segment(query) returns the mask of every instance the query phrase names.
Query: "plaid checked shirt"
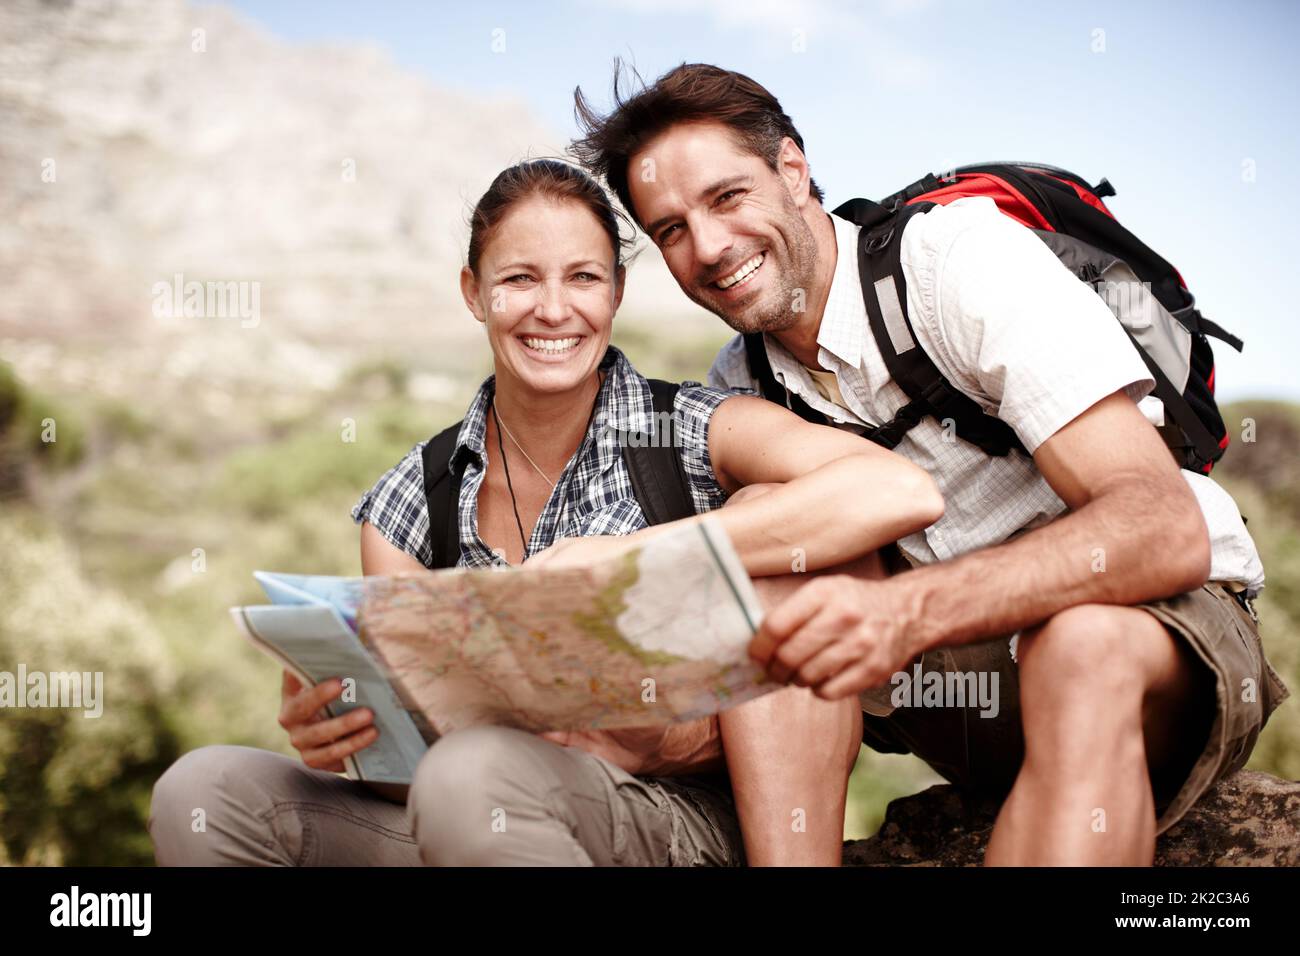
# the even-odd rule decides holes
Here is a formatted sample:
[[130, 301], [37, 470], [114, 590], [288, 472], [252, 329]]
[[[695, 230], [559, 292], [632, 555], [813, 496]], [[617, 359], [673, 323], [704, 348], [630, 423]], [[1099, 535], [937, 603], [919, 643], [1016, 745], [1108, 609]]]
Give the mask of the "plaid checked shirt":
[[[609, 347], [599, 367], [608, 373], [597, 396], [595, 412], [588, 433], [560, 477], [530, 536], [526, 558], [567, 537], [628, 534], [648, 526], [624, 464], [618, 431], [651, 432], [654, 422], [652, 396], [646, 381], [615, 346]], [[361, 497], [351, 514], [355, 523], [370, 522], [386, 539], [427, 566], [432, 563], [428, 511], [424, 494], [421, 452], [425, 442], [420, 442]], [[478, 534], [478, 493], [487, 468], [486, 420], [494, 393], [495, 377], [491, 376], [479, 387], [459, 431], [455, 452], [464, 462], [459, 501], [460, 568], [506, 567], [508, 562], [488, 548]], [[703, 513], [720, 507], [727, 496], [716, 479], [708, 452], [708, 428], [714, 411], [730, 393], [687, 381], [676, 394], [674, 412], [681, 456], [696, 512]]]

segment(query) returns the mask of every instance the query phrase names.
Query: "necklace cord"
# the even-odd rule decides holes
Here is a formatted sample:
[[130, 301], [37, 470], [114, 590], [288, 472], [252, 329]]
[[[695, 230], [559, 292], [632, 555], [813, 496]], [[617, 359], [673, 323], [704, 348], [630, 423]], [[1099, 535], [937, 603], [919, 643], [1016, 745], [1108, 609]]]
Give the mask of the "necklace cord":
[[[513, 436], [503, 426], [496, 409], [494, 396], [491, 405], [493, 419], [497, 427], [498, 444], [513, 511], [523, 548], [523, 553], [526, 559], [528, 550], [528, 539], [524, 532], [511, 479], [510, 472], [502, 438], [503, 432], [510, 437], [512, 442], [549, 485], [554, 489], [555, 485], [536, 464]], [[597, 396], [594, 400], [584, 432], [583, 442], [590, 431], [604, 378], [598, 374]], [[580, 441], [579, 450], [583, 447]]]
[[528, 454], [510, 430], [502, 423], [496, 410], [494, 397], [493, 402], [493, 408], [494, 418], [498, 426], [499, 431], [504, 431], [506, 435], [534, 469], [538, 472], [553, 490], [555, 484]]
[[518, 510], [516, 497], [513, 488], [507, 458], [501, 436], [502, 432], [500, 421], [493, 402], [492, 408], [494, 421], [497, 425], [498, 446], [500, 451], [504, 470], [513, 510], [523, 549], [523, 553], [526, 558], [528, 547], [528, 542], [523, 530], [522, 522]]

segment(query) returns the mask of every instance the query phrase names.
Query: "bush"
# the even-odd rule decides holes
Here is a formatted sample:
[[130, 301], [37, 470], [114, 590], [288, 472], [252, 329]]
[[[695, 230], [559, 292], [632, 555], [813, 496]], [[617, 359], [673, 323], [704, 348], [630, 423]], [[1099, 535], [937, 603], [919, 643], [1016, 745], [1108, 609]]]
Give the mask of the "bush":
[[294, 503], [317, 498], [346, 489], [359, 496], [416, 444], [452, 422], [459, 412], [436, 416], [411, 409], [409, 403], [391, 403], [356, 417], [352, 435], [345, 436], [342, 416], [331, 421], [329, 428], [319, 427], [273, 443], [242, 450], [229, 457], [214, 495], [224, 505], [264, 519], [276, 516]]
[[19, 462], [34, 458], [56, 468], [68, 467], [82, 461], [86, 450], [86, 436], [84, 426], [67, 408], [56, 405], [47, 398], [24, 387], [8, 364], [0, 361], [0, 459]]
[[0, 511], [0, 667], [15, 674], [20, 663], [31, 671], [103, 672], [102, 717], [88, 718], [80, 710], [23, 708], [6, 712], [0, 726], [0, 863], [62, 865], [148, 864], [153, 858], [145, 826], [153, 782], [181, 751], [164, 711], [175, 681], [163, 641], [143, 611], [119, 595], [87, 584], [71, 551], [33, 519], [9, 509]]

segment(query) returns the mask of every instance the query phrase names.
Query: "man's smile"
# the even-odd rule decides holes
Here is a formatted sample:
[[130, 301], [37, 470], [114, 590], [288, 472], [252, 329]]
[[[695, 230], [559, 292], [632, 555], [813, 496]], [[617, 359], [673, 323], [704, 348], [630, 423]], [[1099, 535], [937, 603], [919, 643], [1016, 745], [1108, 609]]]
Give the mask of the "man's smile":
[[734, 272], [727, 276], [712, 283], [717, 288], [724, 291], [742, 286], [748, 283], [757, 272], [765, 261], [766, 253], [764, 252], [756, 255], [744, 263]]
[[764, 251], [743, 262], [736, 270], [719, 279], [708, 283], [707, 287], [717, 293], [723, 293], [729, 295], [737, 295], [754, 284], [754, 278], [758, 276], [767, 260], [767, 252]]

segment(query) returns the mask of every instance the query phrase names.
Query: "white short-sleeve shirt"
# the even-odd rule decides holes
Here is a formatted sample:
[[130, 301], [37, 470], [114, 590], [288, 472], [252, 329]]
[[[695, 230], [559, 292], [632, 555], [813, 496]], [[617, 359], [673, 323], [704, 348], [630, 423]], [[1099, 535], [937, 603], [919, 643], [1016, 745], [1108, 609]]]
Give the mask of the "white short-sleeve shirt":
[[[1144, 363], [1104, 301], [1077, 279], [1031, 231], [1000, 213], [991, 199], [971, 196], [911, 217], [902, 237], [901, 260], [907, 287], [908, 309], [918, 343], [952, 384], [1011, 426], [1031, 453], [1054, 433], [1104, 397], [1122, 389], [1137, 403], [1155, 386]], [[1058, 517], [1067, 508], [1027, 456], [1016, 453], [996, 458], [949, 434], [931, 417], [908, 431], [896, 450], [926, 469], [937, 481], [946, 503], [945, 515], [929, 528], [900, 540], [900, 548], [913, 564], [945, 560], [998, 542]], [[844, 404], [832, 403], [817, 389], [808, 371], [771, 335], [763, 337], [776, 380], [841, 427], [857, 431], [889, 421], [909, 399], [889, 375], [869, 328], [857, 265], [857, 225], [832, 215], [838, 252], [836, 266], [818, 338], [820, 365], [835, 375]], [[1183, 471], [1206, 516], [1212, 544], [1211, 580], [1237, 582], [1253, 591], [1263, 586], [1263, 570], [1254, 545], [1230, 496], [1208, 476]], [[756, 389], [747, 367], [742, 339], [738, 336], [721, 349], [710, 372], [711, 385]]]

